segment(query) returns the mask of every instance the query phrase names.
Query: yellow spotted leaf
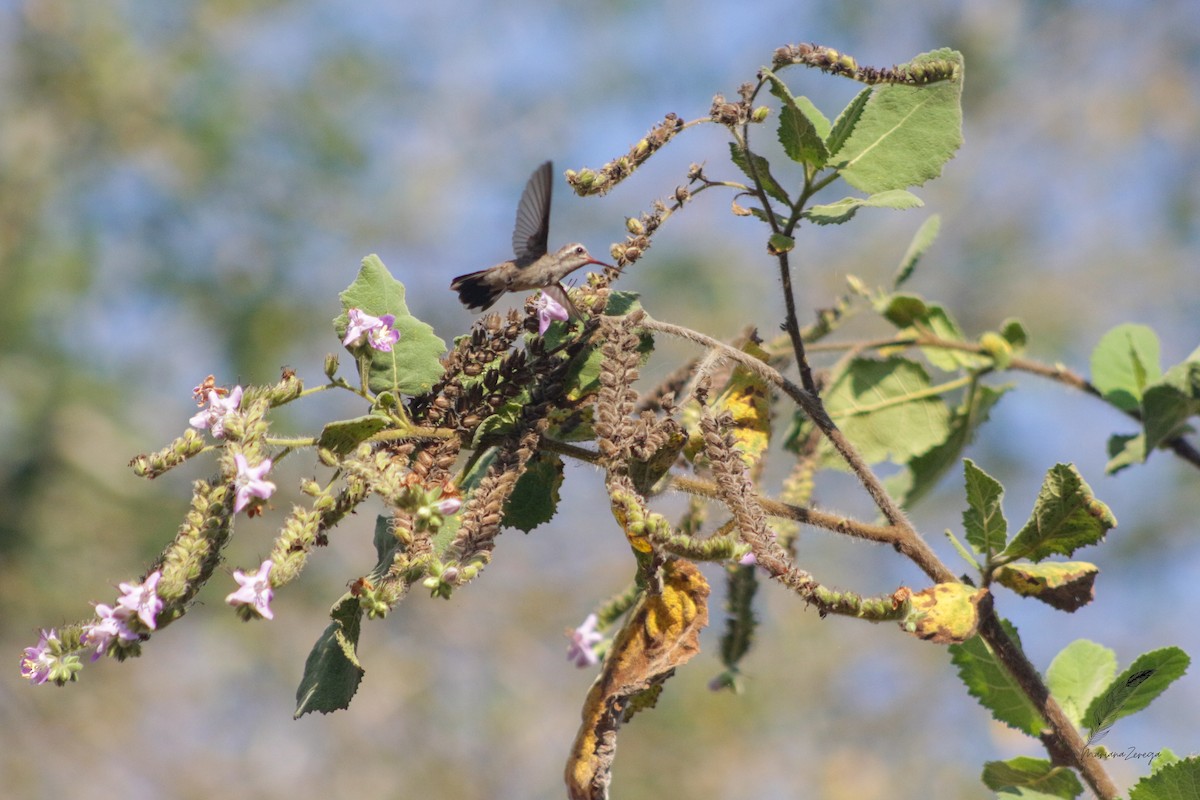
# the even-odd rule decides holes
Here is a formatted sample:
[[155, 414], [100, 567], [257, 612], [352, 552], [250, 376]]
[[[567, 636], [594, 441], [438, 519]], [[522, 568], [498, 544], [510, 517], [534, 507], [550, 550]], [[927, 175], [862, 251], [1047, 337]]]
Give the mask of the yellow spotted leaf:
[[691, 562], [676, 559], [664, 565], [662, 592], [655, 594], [644, 594], [631, 611], [623, 628], [618, 632], [606, 657], [601, 673], [589, 691], [582, 712], [582, 723], [564, 773], [570, 800], [600, 800], [607, 797], [618, 728], [634, 710], [652, 705], [662, 685], [676, 669], [699, 652], [699, 633], [708, 623], [707, 599], [710, 589], [703, 575]]
[[1095, 565], [1087, 562], [1045, 562], [1037, 564], [1023, 562], [1002, 567], [994, 573], [996, 581], [1020, 595], [1036, 598], [1057, 609], [1072, 612], [1091, 602], [1094, 596], [1094, 582], [1099, 570]]
[[919, 638], [939, 644], [960, 643], [972, 637], [977, 631], [981, 608], [991, 604], [992, 596], [986, 588], [977, 588], [959, 583], [940, 583], [911, 595], [911, 611], [908, 617], [900, 623], [902, 627]]
[[[734, 368], [728, 383], [713, 405], [713, 412], [718, 415], [727, 411], [733, 416], [733, 432], [742, 457], [748, 468], [757, 464], [769, 443], [770, 425], [769, 393], [766, 381], [743, 366], [739, 365]], [[768, 357], [767, 353], [753, 341], [749, 341], [741, 348], [744, 352], [765, 362]]]

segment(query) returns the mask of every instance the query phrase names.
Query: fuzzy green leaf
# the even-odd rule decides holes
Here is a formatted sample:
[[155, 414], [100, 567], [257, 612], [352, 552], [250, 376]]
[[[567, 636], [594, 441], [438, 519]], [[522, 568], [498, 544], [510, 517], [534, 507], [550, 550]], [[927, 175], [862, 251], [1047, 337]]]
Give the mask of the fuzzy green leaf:
[[1092, 383], [1106, 401], [1125, 411], [1134, 411], [1138, 409], [1146, 386], [1158, 380], [1161, 375], [1159, 340], [1155, 332], [1145, 325], [1122, 324], [1113, 328], [1100, 339], [1093, 351], [1091, 358]]
[[1142, 413], [1146, 453], [1187, 431], [1186, 420], [1200, 412], [1200, 400], [1187, 394], [1174, 385], [1166, 382], [1172, 371], [1168, 371], [1162, 382], [1147, 387], [1142, 397]]
[[390, 423], [386, 418], [375, 415], [368, 415], [350, 419], [331, 422], [325, 425], [318, 440], [319, 447], [328, 449], [339, 455], [350, 453], [360, 444], [376, 433], [388, 427]]
[[806, 164], [818, 169], [824, 166], [828, 155], [823, 139], [812, 122], [797, 106], [792, 100], [784, 103], [781, 109], [778, 131], [778, 138], [788, 156], [797, 163]]
[[505, 506], [503, 526], [516, 528], [526, 533], [553, 518], [560, 499], [559, 492], [564, 479], [562, 458], [556, 454], [542, 452], [528, 462], [525, 471], [518, 480]]
[[1145, 434], [1117, 434], [1110, 437], [1107, 444], [1107, 451], [1110, 458], [1105, 467], [1106, 474], [1113, 474], [1133, 464], [1143, 463], [1146, 459]]
[[364, 671], [358, 660], [356, 652], [361, 626], [362, 611], [358, 599], [348, 594], [336, 603], [331, 612], [332, 621], [318, 640], [307, 658], [302, 679], [297, 690], [297, 702], [294, 719], [313, 711], [325, 713], [347, 708], [361, 681]]
[[[928, 374], [920, 364], [900, 357], [884, 359], [853, 358], [835, 378], [824, 396], [826, 408], [832, 418], [870, 464], [888, 460], [902, 464], [946, 441], [949, 434], [950, 413], [942, 399], [931, 390]], [[830, 450], [825, 464], [845, 467]]]
[[[885, 297], [876, 304], [882, 316], [897, 326], [901, 337], [917, 337], [930, 334], [942, 340], [959, 343], [965, 342], [965, 336], [955, 321], [944, 307], [935, 303], [928, 303], [918, 295], [901, 293]], [[963, 369], [977, 369], [987, 365], [988, 358], [970, 352], [942, 347], [922, 347], [921, 351], [931, 364], [947, 372], [953, 372]]]
[[[752, 184], [756, 176], [769, 196], [790, 207], [791, 201], [787, 194], [775, 180], [771, 174], [767, 159], [738, 146], [736, 142], [730, 142], [731, 161], [750, 179]], [[756, 216], [765, 219], [765, 213], [760, 209], [750, 208], [752, 213], [757, 212]], [[749, 166], [753, 163], [753, 172]]]
[[852, 218], [860, 208], [868, 207], [875, 208], [889, 208], [899, 210], [923, 206], [923, 202], [916, 196], [905, 190], [892, 190], [875, 194], [865, 198], [847, 197], [829, 204], [811, 206], [802, 213], [803, 217], [817, 224], [823, 225], [844, 223]]
[[1036, 562], [1054, 554], [1070, 555], [1080, 547], [1098, 543], [1117, 522], [1110, 509], [1095, 497], [1090, 487], [1082, 478], [1073, 465], [1059, 464], [1048, 470], [1029, 520], [997, 560], [1002, 563], [1008, 563], [1019, 558], [1027, 558]]
[[1025, 597], [1033, 597], [1061, 611], [1073, 612], [1094, 600], [1094, 582], [1100, 570], [1092, 563], [1075, 561], [1065, 562], [1055, 561], [1033, 564], [1024, 562], [1002, 566], [994, 574], [994, 581]]
[[368, 386], [372, 392], [394, 391], [399, 394], [418, 395], [428, 390], [444, 373], [440, 360], [446, 349], [445, 343], [434, 334], [432, 327], [412, 316], [406, 306], [404, 285], [394, 278], [375, 254], [364, 259], [356, 279], [340, 296], [344, 311], [333, 322], [340, 340], [344, 338], [348, 325], [348, 310], [355, 307], [373, 316], [395, 315], [394, 327], [400, 334], [400, 338], [390, 352], [381, 352], [362, 345], [357, 352], [369, 359]]
[[1115, 653], [1110, 649], [1088, 640], [1081, 639], [1072, 642], [1061, 650], [1052, 661], [1046, 672], [1046, 683], [1053, 697], [1058, 701], [1064, 712], [1076, 726], [1081, 726], [1087, 708], [1109, 685], [1115, 676], [1117, 664]]
[[1089, 731], [1088, 745], [1098, 743], [1107, 733], [1115, 722], [1145, 708], [1174, 682], [1185, 673], [1190, 663], [1190, 658], [1178, 647], [1168, 647], [1142, 654], [1125, 670], [1112, 681], [1105, 690], [1096, 696], [1089, 706], [1082, 722], [1084, 728]]
[[962, 516], [967, 540], [976, 552], [986, 557], [1003, 550], [1007, 541], [1007, 524], [1001, 504], [1004, 492], [1003, 486], [991, 476], [978, 467], [969, 459], [964, 459], [965, 490], [968, 507]]
[[826, 144], [830, 160], [840, 155], [842, 148], [857, 126], [867, 102], [874, 90], [869, 87], [862, 90], [841, 112], [826, 139]]
[[1001, 762], [997, 761], [986, 762], [981, 779], [989, 789], [1002, 793], [1003, 798], [1020, 798], [1024, 800], [1037, 800], [1055, 798], [1076, 798], [1085, 790], [1076, 775], [1068, 767], [1054, 766], [1047, 760], [1021, 756]]
[[[950, 645], [949, 649], [960, 678], [967, 687], [969, 694], [977, 699], [999, 721], [1035, 737], [1048, 725], [1014, 679], [993, 654], [981, 637], [976, 636], [961, 644]], [[1002, 619], [1001, 624], [1010, 637], [1019, 644], [1016, 628]]]
[[851, 186], [870, 194], [922, 184], [940, 174], [943, 166], [954, 154], [962, 143], [962, 55], [954, 51], [944, 49], [919, 56], [909, 63], [915, 65], [932, 60], [953, 60], [959, 65], [955, 79], [919, 86], [892, 84], [877, 86], [867, 100], [854, 130], [838, 153], [837, 162], [843, 165], [839, 173]]
[[[1156, 767], [1151, 775], [1140, 780], [1130, 791], [1129, 800], [1190, 800], [1200, 795], [1200, 757], [1193, 756], [1182, 760], [1177, 759]], [[1162, 760], [1160, 756], [1155, 762]]]

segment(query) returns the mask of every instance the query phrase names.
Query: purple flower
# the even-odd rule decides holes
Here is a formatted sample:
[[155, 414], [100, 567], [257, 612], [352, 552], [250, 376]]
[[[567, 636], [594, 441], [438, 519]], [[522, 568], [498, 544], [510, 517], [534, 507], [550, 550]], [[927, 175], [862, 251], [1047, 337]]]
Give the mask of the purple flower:
[[209, 428], [214, 438], [223, 438], [224, 432], [225, 417], [237, 411], [243, 395], [243, 390], [241, 386], [236, 386], [230, 392], [228, 397], [222, 398], [216, 390], [208, 390], [208, 398], [209, 406], [190, 418], [189, 423], [192, 427], [199, 429]]
[[385, 314], [379, 317], [370, 316], [356, 307], [348, 310], [348, 328], [342, 344], [348, 347], [357, 346], [365, 336], [369, 346], [378, 351], [389, 352], [400, 337], [400, 332], [394, 329], [395, 315]]
[[115, 639], [130, 641], [139, 638], [139, 634], [129, 628], [128, 621], [132, 612], [127, 608], [119, 606], [115, 608], [102, 604], [96, 604], [96, 614], [99, 621], [85, 625], [81, 639], [82, 643], [96, 648], [91, 661], [99, 659]]
[[58, 641], [56, 631], [52, 629], [48, 631], [43, 629], [40, 633], [39, 643], [35, 646], [25, 648], [21, 663], [21, 676], [35, 684], [39, 685], [46, 682], [57, 662], [55, 655], [51, 652], [52, 644]]
[[134, 613], [148, 629], [152, 630], [156, 629], [156, 617], [163, 607], [163, 601], [156, 595], [156, 588], [161, 578], [161, 572], [157, 570], [147, 577], [144, 583], [140, 584], [120, 583], [119, 588], [122, 593], [122, 597], [118, 599], [118, 608], [127, 610]]
[[597, 664], [600, 660], [595, 648], [605, 637], [595, 629], [598, 621], [597, 614], [589, 614], [582, 625], [567, 634], [572, 641], [568, 648], [567, 659], [574, 662], [575, 666], [583, 668]]
[[227, 596], [225, 602], [232, 606], [248, 606], [261, 616], [267, 619], [273, 619], [273, 613], [268, 605], [273, 598], [273, 591], [269, 582], [269, 574], [274, 565], [270, 559], [263, 561], [256, 573], [247, 574], [238, 569], [233, 572], [233, 576], [239, 585], [238, 589]]
[[544, 335], [553, 320], [566, 321], [569, 316], [568, 310], [544, 289], [537, 302], [536, 307], [539, 323], [539, 335]]
[[248, 505], [252, 497], [267, 499], [272, 495], [276, 488], [275, 484], [264, 479], [272, 465], [271, 459], [265, 459], [254, 467], [250, 467], [244, 455], [238, 452], [234, 457], [237, 468], [237, 474], [234, 482], [236, 493], [234, 512], [238, 513]]
[[757, 564], [757, 560], [754, 551], [748, 551], [745, 555], [740, 558], [737, 563], [744, 566]]

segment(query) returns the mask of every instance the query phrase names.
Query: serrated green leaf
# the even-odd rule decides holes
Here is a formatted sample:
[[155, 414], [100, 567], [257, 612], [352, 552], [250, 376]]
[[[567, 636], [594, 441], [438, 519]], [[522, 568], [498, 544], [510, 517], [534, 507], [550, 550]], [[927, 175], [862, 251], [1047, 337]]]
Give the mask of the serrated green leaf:
[[392, 314], [395, 318], [394, 328], [400, 332], [400, 338], [389, 353], [366, 348], [363, 352], [369, 357], [368, 386], [372, 392], [394, 391], [400, 394], [417, 395], [427, 391], [444, 373], [440, 360], [446, 349], [444, 342], [434, 334], [432, 327], [412, 316], [405, 303], [405, 286], [391, 275], [378, 256], [372, 254], [364, 259], [356, 280], [339, 295], [345, 311], [333, 321], [339, 338], [344, 338], [348, 323], [348, 309], [357, 308], [373, 316]]
[[515, 528], [527, 533], [554, 517], [560, 497], [559, 493], [563, 480], [563, 462], [561, 457], [555, 453], [540, 452], [528, 462], [525, 472], [519, 478], [505, 506], [503, 526]]
[[777, 131], [778, 138], [789, 158], [798, 163], [809, 165], [818, 169], [824, 166], [828, 155], [823, 139], [814, 125], [794, 103], [789, 101], [784, 103], [781, 109], [779, 125]]
[[1161, 377], [1159, 340], [1155, 332], [1146, 325], [1122, 324], [1113, 328], [1102, 337], [1092, 352], [1091, 361], [1092, 383], [1106, 401], [1125, 411], [1138, 411], [1145, 386], [1156, 381]]
[[1001, 504], [1004, 492], [1003, 486], [991, 476], [978, 467], [969, 459], [964, 459], [964, 472], [965, 491], [968, 508], [962, 516], [967, 540], [975, 551], [986, 558], [1003, 550], [1007, 541], [1007, 524]]
[[822, 140], [826, 140], [831, 132], [831, 124], [827, 117], [823, 114], [809, 98], [802, 95], [794, 97], [794, 102], [796, 106], [813, 125], [818, 135]]
[[867, 87], [860, 92], [841, 112], [826, 139], [826, 145], [830, 160], [840, 155], [842, 147], [854, 131], [861, 117], [866, 104], [873, 92], [872, 87]]
[[356, 651], [361, 628], [362, 611], [358, 599], [347, 593], [331, 610], [332, 621], [318, 640], [307, 658], [302, 679], [297, 690], [297, 702], [294, 719], [313, 711], [325, 713], [347, 708], [357, 689], [365, 672], [358, 661]]
[[838, 153], [841, 176], [852, 186], [869, 194], [922, 184], [940, 174], [943, 166], [954, 154], [962, 143], [962, 55], [954, 51], [944, 49], [919, 56], [909, 63], [915, 65], [931, 60], [953, 60], [959, 65], [955, 79], [919, 86], [889, 84], [876, 87], [866, 102], [856, 126]]
[[1021, 557], [1037, 562], [1053, 554], [1071, 555], [1077, 548], [1100, 542], [1108, 530], [1116, 526], [1117, 522], [1110, 509], [1095, 497], [1090, 487], [1082, 478], [1072, 464], [1057, 464], [1047, 472], [1030, 518], [997, 561], [1006, 564]]
[[1151, 775], [1144, 778], [1130, 789], [1129, 800], [1190, 800], [1200, 795], [1200, 757], [1195, 756], [1165, 764]]
[[1021, 756], [1004, 761], [986, 762], [981, 779], [988, 788], [1003, 793], [1004, 798], [1021, 798], [1025, 800], [1036, 800], [1042, 798], [1075, 798], [1084, 792], [1083, 786], [1074, 773], [1067, 767], [1055, 766], [1048, 760]]
[[788, 252], [794, 249], [795, 243], [794, 239], [785, 235], [777, 233], [773, 233], [769, 238], [768, 243], [768, 253], [772, 255], [777, 255]]
[[[950, 645], [949, 649], [960, 678], [967, 687], [969, 694], [977, 699], [999, 721], [1035, 737], [1048, 725], [1015, 680], [994, 655], [980, 636], [976, 636], [961, 644]], [[1001, 624], [1010, 637], [1020, 645], [1016, 629], [1004, 619]]]
[[1054, 562], [1037, 564], [1024, 563], [1009, 564], [999, 568], [994, 574], [994, 581], [1012, 590], [1023, 597], [1033, 597], [1059, 610], [1073, 612], [1094, 600], [1094, 581], [1100, 569], [1088, 562]]
[[975, 389], [952, 413], [949, 424], [947, 437], [943, 442], [909, 461], [906, 470], [888, 479], [886, 483], [889, 493], [901, 500], [904, 507], [909, 508], [934, 487], [941, 476], [958, 464], [961, 455], [974, 436], [975, 431], [988, 420], [991, 409], [1012, 386], [1007, 385], [994, 388], [977, 384]]
[[934, 214], [925, 220], [914, 235], [903, 257], [893, 278], [893, 288], [897, 289], [910, 278], [920, 259], [936, 239], [940, 230], [940, 215]]
[[1046, 671], [1046, 683], [1052, 695], [1058, 702], [1067, 716], [1077, 727], [1081, 726], [1087, 708], [1111, 683], [1116, 673], [1117, 663], [1115, 653], [1110, 649], [1088, 640], [1080, 639], [1070, 643], [1057, 654]]
[[1145, 708], [1174, 682], [1185, 673], [1190, 663], [1190, 658], [1178, 647], [1168, 647], [1146, 653], [1140, 656], [1091, 702], [1083, 719], [1083, 727], [1089, 731], [1088, 745], [1098, 743], [1107, 733], [1115, 722]]
[[852, 218], [860, 208], [889, 208], [899, 210], [923, 206], [923, 202], [918, 197], [904, 190], [892, 190], [875, 194], [865, 198], [847, 197], [833, 203], [811, 206], [803, 212], [802, 216], [817, 224], [841, 224]]
[[[928, 375], [920, 364], [900, 357], [893, 357], [883, 360], [863, 358], [852, 359], [834, 379], [824, 397], [827, 412], [870, 464], [888, 460], [902, 464], [944, 442], [948, 438], [950, 413], [941, 397], [932, 392]], [[830, 451], [825, 451], [824, 465], [845, 469], [845, 464]]]
[[[768, 161], [763, 157], [748, 151], [734, 142], [730, 142], [731, 161], [753, 182], [756, 175], [768, 195], [786, 205], [791, 206], [791, 201], [787, 194], [775, 180], [771, 174]], [[765, 214], [761, 209], [749, 208], [751, 212], [765, 219]], [[754, 168], [753, 173], [750, 168], [752, 162]]]
[[388, 427], [390, 423], [386, 418], [375, 415], [366, 415], [360, 417], [327, 423], [322, 430], [317, 443], [319, 447], [329, 449], [340, 456], [349, 453], [376, 433]]

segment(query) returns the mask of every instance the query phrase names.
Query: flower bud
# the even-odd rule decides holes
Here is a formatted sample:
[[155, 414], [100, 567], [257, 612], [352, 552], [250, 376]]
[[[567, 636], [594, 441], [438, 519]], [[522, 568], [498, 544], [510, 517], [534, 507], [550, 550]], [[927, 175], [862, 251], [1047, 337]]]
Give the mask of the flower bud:
[[640, 219], [631, 217], [626, 219], [626, 225], [627, 229], [631, 234], [640, 235], [645, 232], [645, 228]]
[[759, 106], [753, 110], [751, 117], [752, 121], [756, 123], [764, 122], [769, 116], [771, 110], [766, 106]]

